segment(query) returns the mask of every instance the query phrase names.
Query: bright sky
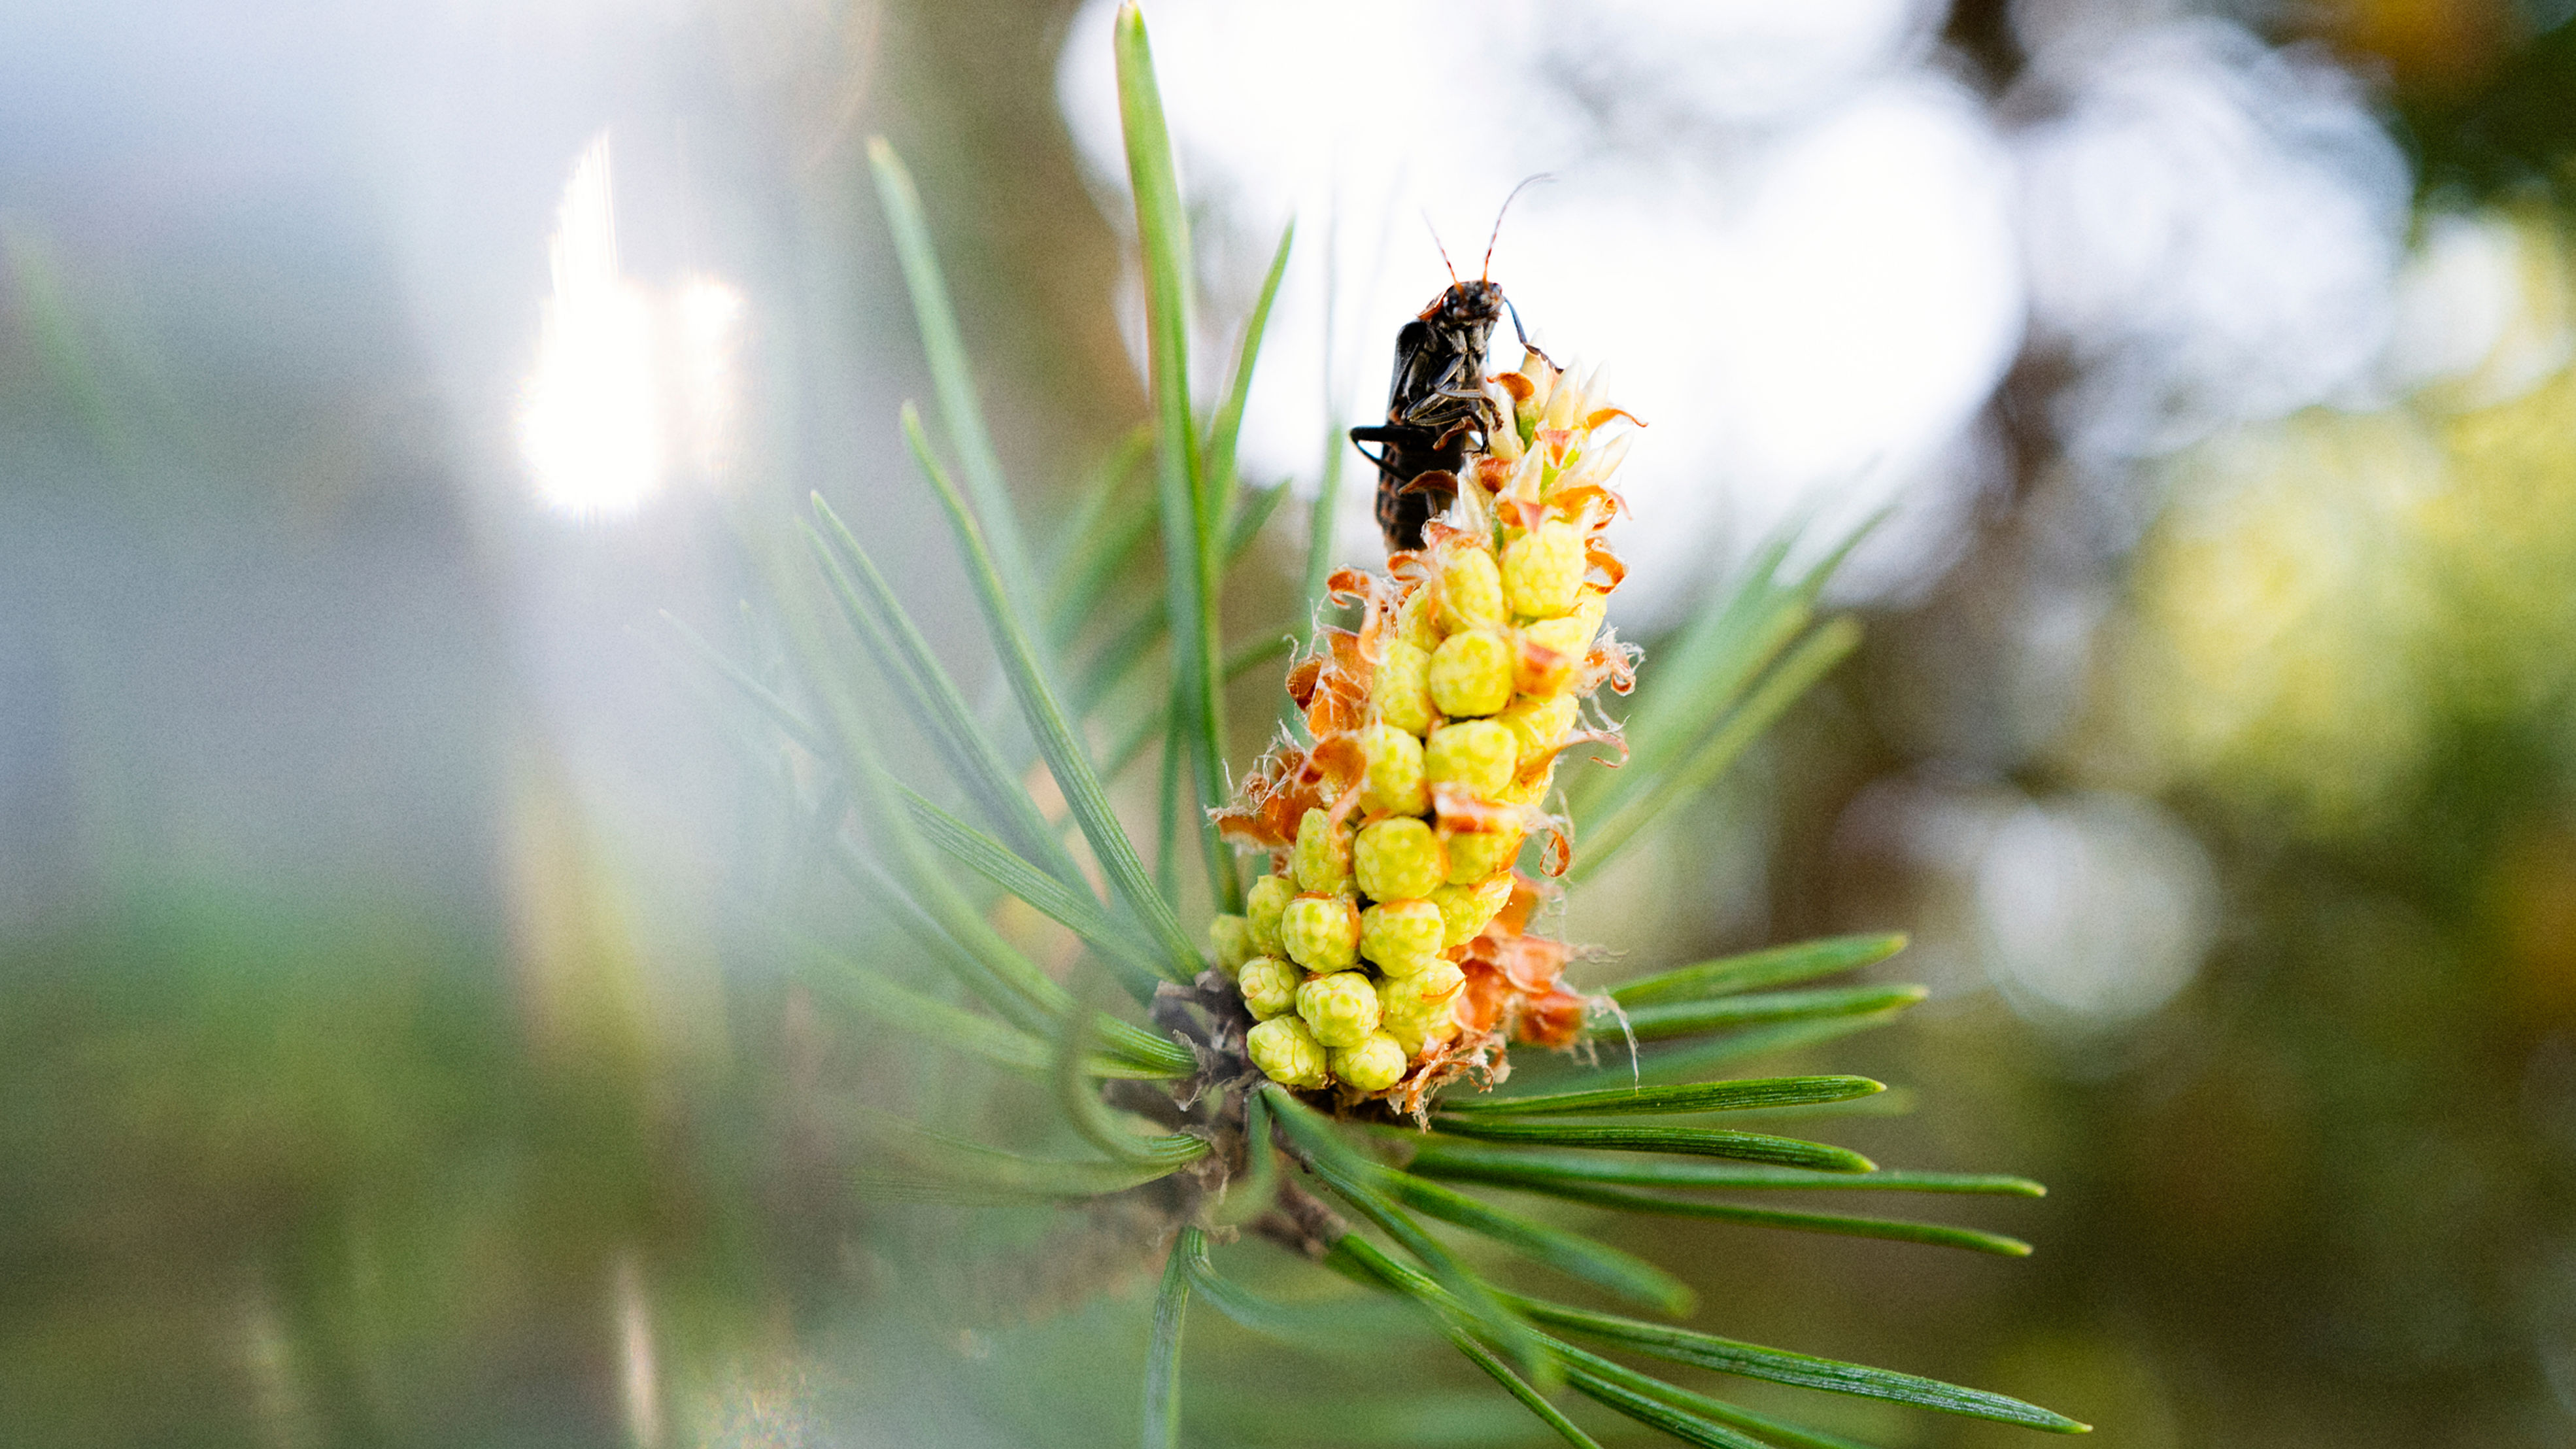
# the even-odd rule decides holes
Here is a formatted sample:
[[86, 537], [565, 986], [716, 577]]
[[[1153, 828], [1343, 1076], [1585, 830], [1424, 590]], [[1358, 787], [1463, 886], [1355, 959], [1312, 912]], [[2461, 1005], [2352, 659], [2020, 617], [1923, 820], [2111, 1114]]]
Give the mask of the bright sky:
[[630, 514], [658, 492], [675, 469], [712, 482], [730, 463], [739, 406], [738, 349], [744, 303], [741, 293], [725, 281], [696, 275], [659, 289], [629, 278], [618, 257], [610, 139], [602, 132], [574, 160], [548, 246], [553, 294], [543, 305], [535, 365], [523, 385], [518, 419], [520, 444], [540, 501], [551, 511], [582, 519]]

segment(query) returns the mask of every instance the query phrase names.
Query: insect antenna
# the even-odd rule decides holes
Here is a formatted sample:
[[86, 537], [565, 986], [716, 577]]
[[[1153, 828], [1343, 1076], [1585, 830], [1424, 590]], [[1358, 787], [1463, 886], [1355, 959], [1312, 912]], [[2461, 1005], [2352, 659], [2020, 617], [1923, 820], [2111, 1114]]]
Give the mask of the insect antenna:
[[1426, 210], [1423, 214], [1423, 220], [1443, 260], [1444, 268], [1448, 271], [1453, 289], [1459, 284], [1454, 266], [1438, 236], [1436, 228]]
[[1546, 173], [1537, 173], [1526, 178], [1516, 185], [1498, 211], [1480, 273], [1480, 280], [1490, 280], [1490, 263], [1503, 219], [1514, 199], [1531, 184], [1554, 180], [1553, 175]]

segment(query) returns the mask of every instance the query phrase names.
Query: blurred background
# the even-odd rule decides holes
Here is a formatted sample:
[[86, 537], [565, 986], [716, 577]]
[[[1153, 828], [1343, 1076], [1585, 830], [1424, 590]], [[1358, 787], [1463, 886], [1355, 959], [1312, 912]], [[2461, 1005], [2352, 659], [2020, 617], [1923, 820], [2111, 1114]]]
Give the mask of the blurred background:
[[[971, 656], [974, 621], [893, 419], [929, 388], [862, 144], [885, 133], [914, 167], [1031, 535], [1043, 540], [1144, 411], [1104, 0], [666, 0], [146, 6], [26, 0], [0, 11], [0, 1443], [42, 1445], [1101, 1443], [1131, 1434], [1146, 1258], [1109, 1223], [904, 1208], [855, 1198], [832, 1103], [943, 1090], [787, 982], [763, 925], [809, 906], [811, 868], [658, 616], [756, 647], [765, 569], [807, 489], [861, 521], [945, 646]], [[2104, 1449], [2576, 1443], [2576, 27], [2563, 0], [2053, 1], [1160, 4], [1148, 11], [1202, 254], [1201, 357], [1223, 354], [1291, 217], [1297, 244], [1246, 424], [1247, 472], [1312, 494], [1343, 427], [1379, 413], [1394, 328], [1486, 250], [1503, 197], [1530, 174], [1489, 255], [1535, 341], [1608, 374], [1639, 416], [1620, 628], [1649, 646], [1773, 530], [1801, 525], [1813, 550], [1881, 515], [1837, 587], [1869, 641], [1716, 795], [1572, 903], [1567, 930], [1641, 966], [1837, 930], [1906, 929], [1915, 946], [1879, 972], [1935, 988], [1906, 1024], [1815, 1057], [1900, 1082], [1917, 1114], [1852, 1120], [1844, 1139], [1896, 1165], [2029, 1173], [2053, 1196], [1974, 1211], [2041, 1246], [2026, 1263], [1672, 1223], [1639, 1235], [1701, 1285], [1718, 1332], [1983, 1384], [2095, 1421]], [[1536, 1427], [1425, 1348], [1420, 1389], [1283, 1422], [1260, 1397], [1191, 1412], [1210, 1443], [1515, 1442]], [[1242, 627], [1287, 619], [1305, 544], [1292, 506], [1243, 571]], [[1868, 1412], [1837, 1424], [1889, 1447], [2002, 1444], [2010, 1430]], [[1366, 469], [1347, 460], [1336, 549], [1367, 559]], [[1217, 1383], [1247, 1343], [1209, 1318], [1190, 1350]], [[1237, 707], [1249, 759], [1272, 686], [1251, 678]]]

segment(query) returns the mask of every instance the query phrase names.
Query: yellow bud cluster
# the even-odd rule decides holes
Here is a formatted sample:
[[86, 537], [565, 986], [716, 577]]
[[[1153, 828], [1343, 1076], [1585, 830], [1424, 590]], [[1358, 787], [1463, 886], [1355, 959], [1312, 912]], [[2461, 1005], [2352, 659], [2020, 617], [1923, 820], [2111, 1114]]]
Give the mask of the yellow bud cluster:
[[1596, 386], [1567, 377], [1534, 352], [1518, 373], [1489, 380], [1495, 418], [1506, 420], [1466, 462], [1458, 497], [1398, 579], [1373, 582], [1372, 635], [1343, 636], [1361, 661], [1326, 704], [1309, 706], [1314, 781], [1327, 808], [1286, 807], [1261, 838], [1279, 850], [1277, 870], [1254, 883], [1241, 918], [1222, 918], [1210, 935], [1219, 969], [1235, 976], [1255, 1025], [1246, 1047], [1252, 1062], [1273, 1079], [1302, 1090], [1337, 1084], [1364, 1094], [1388, 1093], [1465, 1026], [1484, 1031], [1491, 1009], [1462, 1005], [1475, 961], [1476, 941], [1512, 900], [1514, 868], [1551, 788], [1555, 757], [1580, 721], [1582, 696], [1625, 663], [1616, 645], [1598, 638], [1619, 567], [1597, 545], [1617, 501], [1606, 485], [1625, 440], [1602, 431], [1623, 415], [1601, 405]]
[[1251, 942], [1249, 922], [1243, 916], [1221, 915], [1211, 923], [1210, 938], [1219, 972], [1230, 978], [1238, 978], [1240, 969], [1255, 955]]
[[1332, 824], [1325, 812], [1319, 809], [1305, 812], [1292, 853], [1297, 886], [1304, 892], [1334, 894], [1347, 886], [1351, 873], [1351, 845], [1348, 829]]
[[1330, 1083], [1326, 1051], [1301, 1019], [1294, 1016], [1279, 1016], [1255, 1025], [1246, 1040], [1247, 1056], [1269, 1077], [1291, 1087], [1321, 1087]]
[[1431, 652], [1399, 639], [1388, 644], [1378, 667], [1372, 701], [1378, 720], [1396, 729], [1419, 736], [1431, 729], [1436, 715], [1430, 686]]
[[1290, 959], [1311, 972], [1345, 971], [1355, 964], [1360, 934], [1359, 912], [1350, 898], [1343, 895], [1305, 894], [1292, 899], [1283, 917], [1281, 939]]
[[1273, 957], [1259, 957], [1245, 963], [1237, 978], [1238, 987], [1248, 1009], [1256, 1019], [1265, 1020], [1282, 1015], [1293, 1009], [1297, 992], [1305, 979], [1303, 971], [1289, 963]]
[[1347, 1048], [1361, 1045], [1379, 1027], [1380, 1003], [1368, 975], [1354, 970], [1309, 977], [1297, 992], [1297, 1010], [1318, 1041], [1332, 1048]]
[[1220, 915], [1208, 936], [1218, 971], [1233, 979], [1255, 1024], [1246, 1039], [1248, 1059], [1279, 1084], [1389, 1094], [1462, 1032], [1484, 1034], [1554, 982], [1494, 984], [1497, 942], [1516, 935], [1520, 912], [1493, 926], [1515, 897], [1515, 863], [1543, 814], [1559, 752], [1581, 720], [1584, 695], [1626, 666], [1621, 648], [1599, 635], [1620, 567], [1599, 542], [1618, 500], [1607, 485], [1626, 440], [1604, 430], [1624, 414], [1603, 405], [1596, 382], [1578, 382], [1533, 352], [1518, 373], [1487, 379], [1494, 421], [1481, 454], [1468, 454], [1457, 499], [1394, 578], [1358, 579], [1370, 602], [1370, 630], [1338, 636], [1337, 651], [1292, 679], [1315, 747], [1275, 758], [1241, 812], [1276, 863], [1246, 894], [1243, 915]]

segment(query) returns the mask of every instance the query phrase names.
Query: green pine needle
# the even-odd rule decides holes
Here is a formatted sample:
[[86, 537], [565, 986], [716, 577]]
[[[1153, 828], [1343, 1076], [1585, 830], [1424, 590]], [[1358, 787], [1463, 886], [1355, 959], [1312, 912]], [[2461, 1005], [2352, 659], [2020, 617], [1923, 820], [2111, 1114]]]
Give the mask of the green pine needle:
[[1185, 1315], [1191, 1291], [1190, 1257], [1205, 1255], [1204, 1237], [1196, 1227], [1183, 1227], [1171, 1248], [1157, 1294], [1144, 1386], [1144, 1413], [1142, 1442], [1145, 1449], [1176, 1449], [1179, 1443], [1180, 1401], [1180, 1359]]
[[1847, 1149], [1796, 1139], [1724, 1129], [1687, 1127], [1649, 1127], [1603, 1124], [1496, 1121], [1480, 1116], [1441, 1114], [1432, 1119], [1437, 1133], [1495, 1141], [1716, 1157], [1842, 1172], [1868, 1172], [1873, 1167], [1867, 1158]]
[[1871, 965], [1900, 953], [1908, 942], [1904, 935], [1891, 933], [1844, 936], [1797, 943], [1696, 963], [1626, 982], [1612, 989], [1610, 995], [1625, 1008], [1663, 1001], [1702, 998], [1790, 985]]
[[1530, 1328], [1506, 1308], [1490, 1287], [1426, 1232], [1381, 1189], [1389, 1171], [1346, 1144], [1332, 1123], [1298, 1102], [1284, 1090], [1272, 1084], [1258, 1089], [1270, 1099], [1280, 1124], [1301, 1151], [1309, 1168], [1340, 1198], [1403, 1247], [1511, 1359], [1520, 1371], [1547, 1387], [1554, 1387], [1555, 1375]]
[[1510, 1247], [1535, 1262], [1677, 1317], [1689, 1312], [1695, 1297], [1684, 1283], [1646, 1261], [1582, 1235], [1530, 1220], [1411, 1174], [1389, 1171], [1380, 1180], [1390, 1196], [1407, 1206]]
[[1928, 989], [1915, 984], [1742, 994], [1697, 1001], [1673, 1001], [1596, 1017], [1587, 1022], [1586, 1033], [1589, 1037], [1652, 1040], [1748, 1026], [1808, 1021], [1824, 1018], [1886, 1015], [1912, 1007], [1928, 997]]
[[1110, 917], [1088, 893], [1072, 891], [1001, 844], [903, 786], [902, 800], [925, 839], [996, 886], [1067, 927], [1102, 953], [1102, 958], [1134, 995], [1149, 996], [1157, 975], [1151, 951]]
[[1409, 1304], [1399, 1305], [1378, 1294], [1336, 1301], [1284, 1303], [1265, 1298], [1216, 1273], [1202, 1233], [1192, 1247], [1187, 1264], [1193, 1293], [1228, 1320], [1251, 1333], [1317, 1352], [1366, 1355], [1378, 1358], [1410, 1350], [1424, 1340], [1431, 1325]]
[[2039, 1197], [2046, 1193], [2044, 1185], [2021, 1177], [1879, 1169], [1867, 1173], [1825, 1172], [1691, 1159], [1491, 1146], [1430, 1138], [1420, 1139], [1407, 1166], [1410, 1170], [1433, 1176], [1516, 1182], [1591, 1182], [1677, 1188], [1890, 1190]]
[[1684, 1328], [1656, 1324], [1506, 1294], [1507, 1301], [1534, 1322], [1563, 1329], [1631, 1351], [1707, 1369], [1806, 1388], [1913, 1405], [1959, 1415], [2063, 1433], [2087, 1432], [2090, 1426], [2017, 1399], [1907, 1374], [1730, 1340]]
[[1147, 1166], [1184, 1164], [1205, 1155], [1211, 1146], [1204, 1137], [1186, 1133], [1139, 1135], [1126, 1129], [1120, 1116], [1104, 1103], [1087, 1066], [1092, 1056], [1095, 1027], [1088, 1013], [1071, 1013], [1056, 1045], [1052, 1075], [1059, 1105], [1077, 1133], [1113, 1160]]
[[945, 432], [955, 448], [1002, 575], [1014, 599], [1035, 600], [1035, 579], [975, 388], [962, 337], [930, 239], [919, 196], [907, 169], [881, 136], [867, 142], [870, 165], [915, 312]]
[[1770, 1449], [1760, 1441], [1670, 1402], [1670, 1393], [1648, 1392], [1649, 1387], [1670, 1391], [1671, 1386], [1581, 1350], [1551, 1344], [1571, 1386], [1622, 1415], [1686, 1442], [1709, 1449]]
[[1033, 1157], [942, 1134], [854, 1104], [847, 1109], [852, 1124], [875, 1150], [853, 1186], [866, 1195], [937, 1201], [998, 1203], [1091, 1198], [1128, 1190], [1182, 1170], [1190, 1161], [1142, 1163]]
[[1884, 1084], [1865, 1078], [1849, 1076], [1812, 1076], [1711, 1082], [1674, 1086], [1613, 1088], [1525, 1097], [1468, 1097], [1440, 1102], [1442, 1111], [1480, 1116], [1543, 1115], [1672, 1114], [1791, 1106], [1846, 1101], [1884, 1092]]
[[1206, 452], [1206, 485], [1214, 491], [1212, 516], [1230, 532], [1235, 518], [1240, 485], [1236, 465], [1236, 451], [1250, 386], [1273, 304], [1286, 269], [1295, 235], [1293, 219], [1283, 230], [1246, 328], [1228, 393], [1211, 427]]
[[806, 532], [844, 615], [868, 649], [881, 677], [888, 683], [969, 797], [1021, 855], [1039, 862], [1068, 887], [1084, 887], [1080, 871], [1019, 784], [889, 582], [853, 534], [818, 493], [811, 501], [822, 530]]
[[1569, 1057], [1543, 1058], [1523, 1069], [1516, 1064], [1513, 1086], [1540, 1087], [1570, 1079], [1660, 1082], [1701, 1077], [1718, 1068], [1775, 1055], [1887, 1025], [1901, 1009], [1873, 1014], [1790, 1021], [1749, 1028], [1701, 1040], [1648, 1047], [1631, 1059], [1607, 1025], [1597, 1036], [1612, 1043], [1602, 1049], [1598, 1060], [1587, 1062]]
[[1500, 1358], [1480, 1344], [1464, 1326], [1444, 1316], [1442, 1329], [1457, 1349], [1567, 1443], [1579, 1449], [1600, 1449], [1598, 1441], [1584, 1431]]
[[1240, 909], [1242, 891], [1232, 852], [1205, 817], [1227, 797], [1223, 695], [1219, 687], [1218, 546], [1221, 519], [1200, 456], [1188, 382], [1189, 228], [1142, 16], [1132, 2], [1120, 10], [1115, 27], [1116, 73], [1124, 138], [1146, 280], [1149, 380], [1157, 427], [1159, 492], [1176, 690], [1198, 810], [1198, 827], [1212, 892], [1222, 911]]
[[1596, 873], [1668, 809], [1700, 794], [1795, 701], [1858, 646], [1860, 627], [1850, 619], [1835, 619], [1808, 635], [1762, 678], [1761, 682], [1691, 750], [1665, 771], [1647, 775], [1634, 756], [1620, 774], [1638, 783], [1600, 811], [1597, 819], [1581, 819], [1583, 848], [1566, 874], [1570, 884]]
[[[799, 962], [799, 979], [881, 1027], [915, 1036], [1026, 1075], [1051, 1072], [1057, 1053], [1044, 1039], [894, 983], [856, 960], [811, 942], [793, 942], [790, 949]], [[1091, 1077], [1174, 1081], [1189, 1076], [1196, 1065], [1143, 1065], [1109, 1053], [1095, 1052], [1082, 1065]]]
[[1819, 1434], [1624, 1367], [1552, 1338], [1551, 1349], [1568, 1365], [1570, 1377], [1580, 1386], [1585, 1382], [1612, 1388], [1626, 1405], [1650, 1404], [1695, 1421], [1681, 1435], [1689, 1442], [1708, 1442], [1691, 1434], [1726, 1435], [1722, 1442], [1736, 1445], [1746, 1441], [1734, 1429], [1760, 1436], [1752, 1441], [1771, 1449], [1870, 1449], [1837, 1437]]
[[1153, 432], [1141, 425], [1131, 430], [1102, 465], [1062, 530], [1065, 542], [1051, 572], [1047, 591], [1049, 636], [1059, 647], [1067, 646], [1088, 621], [1107, 590], [1131, 570], [1133, 557], [1154, 530], [1156, 521], [1150, 498], [1135, 500], [1127, 498], [1130, 481], [1152, 453]]
[[1161, 955], [1161, 973], [1175, 981], [1191, 980], [1201, 968], [1200, 957], [1164, 897], [1155, 890], [1132, 843], [1110, 808], [1105, 792], [1050, 685], [1040, 658], [1012, 608], [977, 523], [961, 495], [928, 449], [915, 412], [907, 405], [902, 421], [915, 460], [948, 514], [987, 623], [1026, 721], [1041, 753], [1117, 896], [1137, 918]]
[[2033, 1251], [2027, 1242], [2003, 1235], [1942, 1224], [1794, 1211], [1685, 1198], [1613, 1186], [1592, 1186], [1565, 1182], [1507, 1184], [1586, 1205], [1639, 1213], [1730, 1222], [1748, 1226], [1944, 1246], [2008, 1257], [2026, 1257]]

